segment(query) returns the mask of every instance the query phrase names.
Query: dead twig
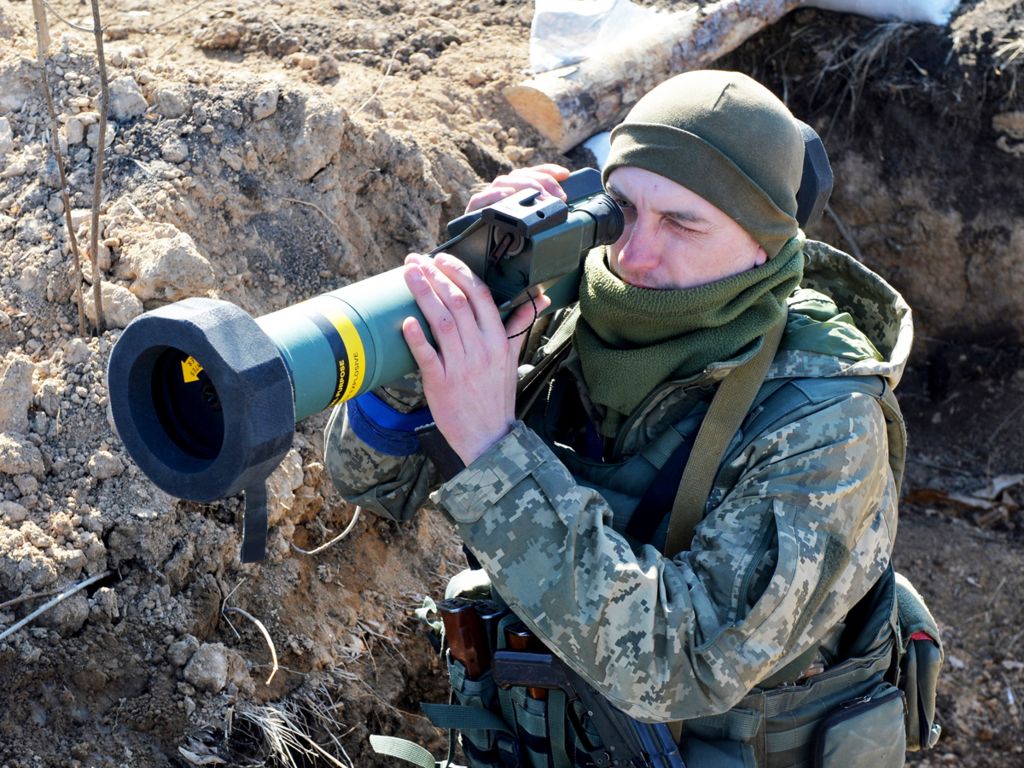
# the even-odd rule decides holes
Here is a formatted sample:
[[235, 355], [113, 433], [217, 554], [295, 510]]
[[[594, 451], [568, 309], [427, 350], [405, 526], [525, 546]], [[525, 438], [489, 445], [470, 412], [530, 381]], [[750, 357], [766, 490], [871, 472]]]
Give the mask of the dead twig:
[[191, 13], [203, 5], [204, 5], [210, 0], [199, 0], [199, 1], [190, 6], [180, 13], [155, 25], [150, 26], [147, 30], [151, 32], [158, 29]]
[[40, 599], [58, 594], [62, 590], [56, 589], [49, 591], [33, 594], [22, 595], [2, 603], [0, 603], [0, 610], [3, 610], [31, 600]]
[[51, 123], [50, 139], [51, 149], [59, 174], [65, 221], [69, 242], [73, 257], [76, 300], [78, 305], [79, 336], [86, 336], [86, 322], [82, 292], [83, 279], [81, 265], [81, 257], [73, 225], [66, 173], [58, 136], [58, 121], [46, 73], [46, 55], [50, 42], [46, 13], [42, 0], [33, 0], [37, 41], [37, 53], [40, 72], [40, 80]]
[[104, 322], [101, 285], [102, 281], [98, 265], [99, 210], [101, 202], [103, 166], [107, 120], [110, 100], [106, 65], [103, 47], [103, 33], [98, 0], [91, 0], [94, 25], [93, 30], [96, 44], [101, 90], [97, 145], [94, 156], [95, 166], [90, 237], [90, 256], [93, 280], [93, 294], [95, 310], [95, 324], [97, 335], [102, 334]]
[[272, 667], [270, 674], [266, 680], [265, 685], [269, 685], [279, 668], [278, 660], [275, 646], [269, 632], [263, 623], [249, 613], [239, 608], [232, 606], [223, 606], [222, 613], [232, 612], [241, 615], [251, 621], [259, 630], [262, 634], [268, 646], [271, 655]]
[[826, 205], [824, 210], [838, 230], [849, 248], [851, 253], [859, 262], [864, 263], [864, 259], [863, 254], [851, 231], [842, 220], [830, 205]]
[[384, 72], [377, 84], [375, 89], [367, 99], [354, 110], [353, 116], [359, 113], [376, 97], [383, 87], [387, 78], [390, 74], [397, 55], [397, 46], [393, 46], [392, 52]]
[[306, 550], [299, 547], [291, 541], [291, 548], [295, 551], [305, 555], [315, 555], [326, 550], [347, 537], [352, 530], [359, 519], [361, 512], [361, 507], [357, 506], [351, 519], [344, 530], [340, 534], [329, 541], [311, 550]]
[[291, 197], [283, 197], [284, 201], [293, 203], [309, 207], [317, 211], [335, 230], [339, 235], [343, 234], [335, 222], [331, 220], [322, 208], [311, 202]]
[[[89, 33], [94, 33], [94, 28], [85, 27], [74, 23], [60, 15], [50, 4], [47, 0], [41, 0], [41, 3], [43, 5], [58, 19], [70, 27], [77, 30]], [[34, 7], [40, 0], [33, 0]]]
[[87, 579], [70, 588], [65, 590], [52, 600], [48, 602], [0, 634], [0, 641], [2, 641], [22, 628], [69, 597], [94, 583], [110, 576], [112, 572], [108, 570]]

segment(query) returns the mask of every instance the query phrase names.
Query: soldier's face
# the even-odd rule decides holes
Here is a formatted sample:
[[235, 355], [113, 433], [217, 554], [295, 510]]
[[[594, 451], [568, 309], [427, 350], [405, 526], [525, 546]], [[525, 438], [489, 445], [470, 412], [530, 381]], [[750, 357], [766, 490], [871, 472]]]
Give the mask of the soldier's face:
[[623, 281], [635, 286], [656, 289], [678, 289], [699, 286], [731, 276], [765, 263], [767, 255], [763, 248], [729, 216], [694, 192], [662, 176], [640, 168], [625, 166], [614, 170], [608, 178], [608, 192], [622, 208], [625, 216], [625, 227], [622, 237], [610, 247], [610, 268]]

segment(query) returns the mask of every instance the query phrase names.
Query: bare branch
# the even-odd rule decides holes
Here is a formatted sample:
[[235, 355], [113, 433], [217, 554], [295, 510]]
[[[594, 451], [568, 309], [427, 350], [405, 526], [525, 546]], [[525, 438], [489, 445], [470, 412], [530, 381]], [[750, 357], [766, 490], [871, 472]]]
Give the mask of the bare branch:
[[299, 547], [292, 542], [290, 547], [295, 551], [307, 555], [315, 555], [326, 550], [345, 538], [352, 530], [360, 517], [361, 507], [357, 506], [350, 521], [346, 527], [340, 534], [329, 541], [311, 550], [306, 550]]
[[101, 201], [103, 166], [108, 111], [110, 102], [105, 58], [103, 47], [103, 35], [98, 0], [91, 0], [94, 24], [93, 30], [96, 43], [101, 89], [101, 99], [99, 113], [99, 126], [97, 145], [94, 156], [95, 165], [90, 240], [90, 256], [93, 279], [93, 291], [96, 319], [95, 324], [97, 335], [103, 333], [104, 319], [101, 287], [102, 279], [98, 265], [99, 210]]
[[79, 336], [86, 336], [86, 323], [82, 290], [83, 280], [81, 266], [81, 258], [73, 225], [66, 173], [58, 137], [58, 122], [51, 92], [48, 83], [46, 69], [47, 52], [50, 42], [46, 12], [40, 0], [33, 0], [37, 40], [37, 52], [41, 85], [50, 118], [50, 144], [59, 175], [65, 220], [69, 243], [73, 256], [75, 288], [78, 310]]
[[279, 668], [276, 650], [272, 638], [263, 623], [247, 612], [242, 609], [232, 606], [226, 606], [222, 608], [222, 613], [234, 612], [239, 614], [253, 622], [262, 634], [268, 646], [271, 655], [272, 663], [272, 670], [264, 685], [269, 685]]
[[28, 624], [36, 618], [57, 605], [64, 600], [89, 586], [94, 583], [103, 579], [111, 575], [112, 571], [105, 571], [103, 573], [93, 576], [62, 592], [56, 597], [39, 608], [0, 634], [0, 641], [2, 641]]

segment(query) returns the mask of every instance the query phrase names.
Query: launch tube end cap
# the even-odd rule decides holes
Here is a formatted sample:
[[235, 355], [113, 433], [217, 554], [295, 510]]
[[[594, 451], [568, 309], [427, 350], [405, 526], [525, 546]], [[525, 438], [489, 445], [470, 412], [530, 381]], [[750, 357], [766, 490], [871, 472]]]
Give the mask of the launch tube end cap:
[[108, 390], [114, 424], [129, 454], [153, 483], [172, 496], [197, 501], [214, 501], [263, 483], [290, 448], [296, 424], [292, 386], [285, 362], [276, 346], [250, 315], [228, 302], [193, 297], [149, 312], [130, 323], [115, 345], [108, 364]]

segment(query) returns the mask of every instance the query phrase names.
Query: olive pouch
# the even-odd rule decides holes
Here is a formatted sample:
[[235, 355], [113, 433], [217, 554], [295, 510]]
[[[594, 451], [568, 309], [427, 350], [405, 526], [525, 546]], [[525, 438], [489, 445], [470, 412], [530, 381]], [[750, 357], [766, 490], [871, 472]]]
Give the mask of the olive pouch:
[[903, 574], [897, 572], [895, 578], [899, 628], [903, 649], [900, 667], [900, 686], [906, 695], [907, 711], [907, 750], [914, 751], [933, 747], [941, 734], [941, 727], [936, 721], [936, 701], [938, 676], [943, 662], [943, 651], [938, 626], [921, 595]]
[[901, 690], [884, 681], [866, 695], [845, 702], [824, 719], [818, 729], [815, 743], [814, 768], [902, 768], [905, 760], [906, 736], [904, 721], [904, 700]]

